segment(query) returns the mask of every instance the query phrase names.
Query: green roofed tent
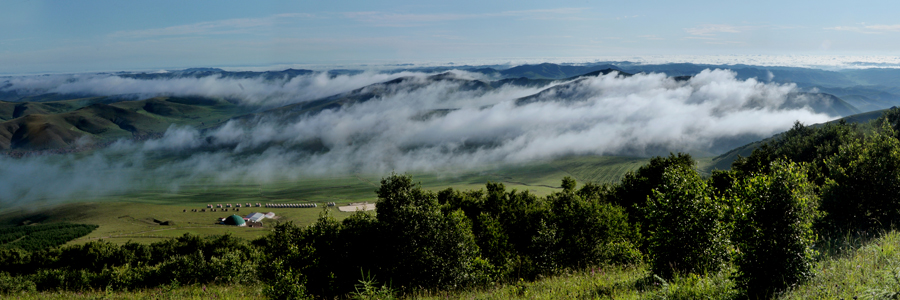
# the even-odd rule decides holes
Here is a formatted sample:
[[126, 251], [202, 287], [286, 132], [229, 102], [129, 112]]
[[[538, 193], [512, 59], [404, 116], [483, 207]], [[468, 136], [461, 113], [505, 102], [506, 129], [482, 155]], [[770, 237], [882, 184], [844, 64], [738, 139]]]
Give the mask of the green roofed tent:
[[232, 215], [226, 218], [225, 217], [224, 224], [226, 225], [245, 226], [245, 222], [243, 218], [240, 216], [236, 215]]

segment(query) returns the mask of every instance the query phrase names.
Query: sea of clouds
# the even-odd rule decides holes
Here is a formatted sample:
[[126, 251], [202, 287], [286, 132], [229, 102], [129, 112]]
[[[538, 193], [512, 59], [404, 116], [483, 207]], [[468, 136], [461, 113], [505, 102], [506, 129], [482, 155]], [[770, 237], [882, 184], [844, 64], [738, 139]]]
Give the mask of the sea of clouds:
[[[808, 125], [834, 119], [805, 107], [782, 108], [789, 94], [799, 91], [795, 85], [736, 79], [733, 72], [725, 70], [706, 70], [686, 81], [677, 81], [663, 74], [640, 74], [628, 77], [614, 73], [567, 82], [559, 81], [538, 87], [504, 86], [492, 89], [460, 90], [461, 80], [435, 80], [424, 73], [387, 74], [374, 72], [351, 75], [329, 76], [322, 73], [282, 80], [232, 79], [217, 76], [152, 80], [123, 78], [111, 75], [19, 77], [4, 88], [35, 91], [100, 95], [167, 95], [227, 97], [249, 106], [270, 107], [313, 100], [401, 77], [412, 78], [371, 100], [313, 114], [285, 118], [280, 115], [261, 113], [257, 117], [232, 120], [206, 131], [184, 126], [171, 126], [161, 138], [142, 142], [123, 140], [87, 154], [37, 156], [15, 159], [0, 155], [0, 203], [26, 203], [34, 200], [98, 196], [157, 185], [177, 189], [178, 185], [202, 178], [223, 182], [268, 182], [312, 176], [352, 174], [385, 174], [389, 172], [463, 170], [491, 164], [518, 164], [572, 155], [613, 155], [646, 156], [678, 151], [706, 154], [717, 153], [789, 129], [796, 120]], [[453, 70], [451, 78], [470, 80], [490, 80], [483, 75]], [[541, 93], [531, 102], [517, 105], [516, 99]]]

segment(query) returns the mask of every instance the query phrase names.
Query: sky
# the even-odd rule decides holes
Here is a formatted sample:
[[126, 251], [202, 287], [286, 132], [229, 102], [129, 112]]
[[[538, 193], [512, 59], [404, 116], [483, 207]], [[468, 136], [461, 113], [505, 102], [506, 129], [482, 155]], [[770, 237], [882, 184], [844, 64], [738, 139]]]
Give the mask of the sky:
[[195, 67], [246, 67], [284, 65], [332, 65], [355, 64], [504, 62], [526, 59], [533, 61], [583, 61], [592, 59], [682, 55], [690, 57], [737, 55], [844, 57], [900, 57], [900, 20], [896, 16], [900, 2], [894, 1], [463, 1], [72, 1], [1, 0], [0, 5], [0, 73], [23, 74], [168, 69]]

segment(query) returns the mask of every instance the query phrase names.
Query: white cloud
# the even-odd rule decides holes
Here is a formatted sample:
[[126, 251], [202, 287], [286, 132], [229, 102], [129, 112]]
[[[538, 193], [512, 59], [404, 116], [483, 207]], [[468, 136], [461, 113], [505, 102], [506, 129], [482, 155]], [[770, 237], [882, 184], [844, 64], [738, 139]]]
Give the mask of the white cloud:
[[267, 28], [275, 26], [279, 22], [289, 19], [304, 18], [309, 18], [313, 15], [294, 13], [288, 13], [286, 14], [278, 14], [261, 18], [243, 18], [220, 20], [159, 28], [125, 31], [116, 31], [109, 35], [111, 38], [142, 38], [168, 36], [203, 35], [214, 34], [224, 34], [245, 33], [251, 29]]
[[640, 35], [639, 38], [642, 38], [650, 40], [665, 40], [665, 39], [660, 37], [656, 35]]
[[439, 22], [454, 21], [469, 19], [494, 18], [501, 17], [515, 17], [528, 20], [586, 20], [578, 15], [588, 9], [585, 8], [557, 8], [553, 9], [545, 9], [506, 11], [494, 13], [462, 14], [443, 13], [433, 14], [420, 14], [398, 13], [377, 11], [349, 12], [343, 13], [343, 17], [377, 26], [396, 27], [421, 26], [421, 25]]
[[84, 94], [100, 96], [117, 96], [122, 95], [138, 98], [145, 98], [157, 96], [201, 96], [236, 99], [247, 105], [258, 105], [266, 107], [278, 106], [320, 98], [404, 76], [410, 76], [416, 73], [404, 72], [392, 74], [382, 73], [369, 73], [333, 76], [323, 72], [308, 75], [271, 80], [260, 78], [223, 78], [218, 75], [196, 78], [192, 77], [146, 80], [123, 77], [105, 74], [85, 74], [17, 77], [10, 79], [8, 86], [0, 87], [1, 91], [17, 91], [21, 94], [61, 93], [68, 94]]
[[[0, 201], [6, 202], [64, 198], [73, 195], [101, 195], [140, 187], [146, 184], [170, 184], [176, 187], [194, 178], [209, 178], [220, 181], [264, 182], [311, 176], [356, 173], [476, 168], [488, 164], [519, 163], [574, 154], [659, 155], [653, 149], [711, 152], [727, 150], [750, 139], [765, 137], [790, 128], [795, 120], [809, 124], [827, 121], [832, 117], [812, 112], [809, 108], [780, 109], [795, 86], [736, 79], [733, 71], [707, 70], [687, 81], [676, 81], [661, 74], [640, 74], [625, 78], [614, 74], [583, 79], [543, 92], [536, 102], [518, 106], [514, 100], [540, 92], [541, 88], [504, 87], [488, 90], [460, 89], [459, 81], [429, 81], [426, 74], [406, 74], [412, 78], [367, 101], [292, 119], [262, 117], [251, 120], [232, 121], [216, 129], [203, 132], [183, 127], [171, 127], [162, 138], [141, 143], [121, 141], [88, 157], [54, 156], [18, 159], [0, 158]], [[311, 77], [323, 87], [339, 87], [350, 81], [357, 83], [385, 81], [381, 74], [367, 73], [354, 78]], [[187, 85], [174, 81], [129, 83], [131, 88], [160, 91], [166, 83], [174, 90], [185, 89]], [[211, 83], [194, 82], [190, 85], [230, 86], [234, 83], [221, 78], [207, 78]], [[309, 84], [300, 89], [282, 89], [298, 95], [317, 90]], [[457, 78], [478, 78], [476, 74], [454, 72]], [[45, 189], [45, 182], [60, 182], [59, 188]], [[107, 82], [87, 80], [99, 87], [110, 88]], [[303, 150], [314, 143], [328, 150]], [[454, 109], [426, 118], [422, 117], [441, 109]], [[58, 83], [39, 84], [33, 82], [30, 86], [51, 86]], [[219, 89], [207, 88], [208, 92], [219, 93]]]
[[683, 29], [688, 33], [692, 35], [703, 36], [713, 36], [719, 33], [738, 33], [747, 28], [748, 27], [738, 27], [730, 25], [724, 24], [706, 24], [699, 27], [689, 28]]
[[889, 31], [900, 31], [900, 24], [897, 24], [893, 25], [871, 25], [865, 26], [865, 28], [874, 30]]
[[866, 34], [878, 34], [882, 33], [876, 30], [865, 30], [869, 28], [867, 27], [869, 26], [864, 27], [848, 26], [833, 26], [835, 27], [831, 27], [823, 28], [827, 30], [844, 31], [848, 31], [861, 33]]

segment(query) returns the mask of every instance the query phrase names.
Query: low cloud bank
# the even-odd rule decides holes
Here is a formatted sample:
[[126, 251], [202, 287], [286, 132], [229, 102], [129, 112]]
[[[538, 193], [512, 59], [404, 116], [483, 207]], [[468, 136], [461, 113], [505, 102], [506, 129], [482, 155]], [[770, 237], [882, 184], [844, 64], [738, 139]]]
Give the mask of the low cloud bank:
[[369, 72], [359, 74], [331, 76], [326, 72], [318, 72], [313, 74], [269, 79], [259, 76], [247, 78], [234, 78], [219, 74], [200, 77], [184, 77], [149, 79], [140, 79], [108, 74], [86, 74], [13, 77], [4, 85], [0, 83], [0, 92], [15, 92], [21, 95], [36, 95], [52, 93], [94, 96], [122, 96], [139, 99], [157, 96], [197, 96], [221, 98], [236, 100], [242, 104], [269, 107], [284, 105], [316, 99], [345, 92], [372, 84], [406, 76], [424, 76], [424, 73], [402, 72], [393, 74]]
[[[717, 152], [789, 129], [795, 121], [811, 124], [829, 121], [832, 117], [816, 113], [807, 107], [783, 108], [788, 95], [798, 91], [795, 86], [736, 79], [733, 71], [707, 70], [686, 81], [677, 81], [662, 74], [641, 74], [624, 78], [616, 73], [559, 84], [527, 104], [517, 106], [516, 99], [538, 93], [542, 89], [507, 86], [485, 91], [461, 89], [458, 81], [437, 81], [415, 88], [397, 90], [367, 101], [292, 119], [284, 119], [263, 115], [253, 120], [231, 121], [216, 129], [203, 132], [189, 127], [172, 126], [160, 139], [143, 142], [120, 141], [87, 157], [61, 156], [18, 159], [0, 158], [0, 200], [5, 203], [25, 203], [39, 199], [59, 199], [80, 195], [98, 195], [129, 190], [147, 185], [169, 184], [175, 189], [180, 183], [199, 178], [227, 181], [264, 182], [322, 175], [463, 169], [498, 163], [520, 163], [575, 154], [647, 156], [677, 151], [700, 153]], [[165, 87], [152, 87], [162, 92]], [[358, 82], [377, 82], [371, 79]]]

